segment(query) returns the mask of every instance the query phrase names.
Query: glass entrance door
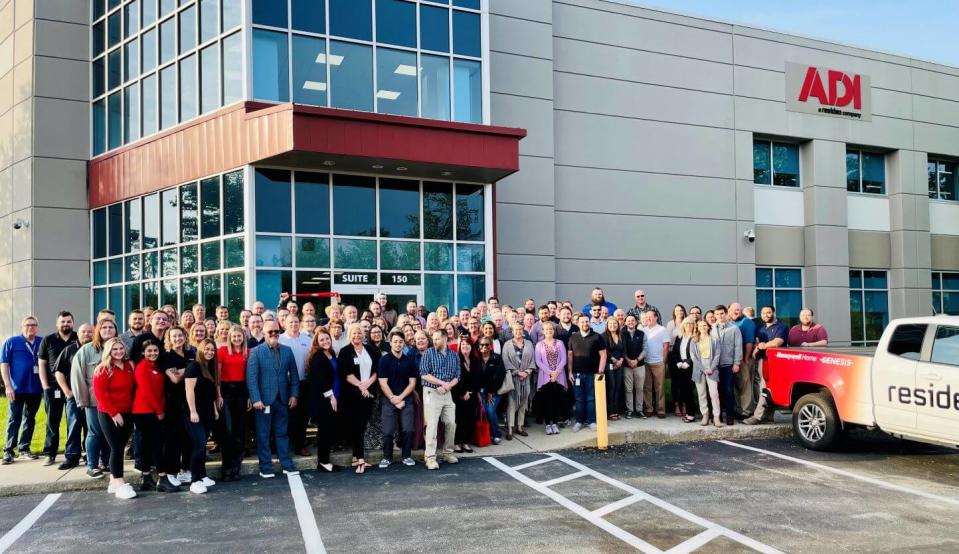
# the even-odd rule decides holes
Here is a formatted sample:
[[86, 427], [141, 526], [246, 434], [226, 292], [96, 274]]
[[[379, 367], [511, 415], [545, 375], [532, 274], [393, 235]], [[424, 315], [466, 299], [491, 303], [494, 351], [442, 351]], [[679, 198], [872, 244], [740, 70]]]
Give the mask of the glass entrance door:
[[412, 299], [420, 306], [423, 302], [423, 287], [409, 286], [344, 285], [336, 286], [334, 290], [340, 294], [342, 305], [352, 305], [356, 307], [359, 313], [368, 308], [376, 293], [383, 293], [387, 295], [388, 306], [400, 313], [405, 313], [407, 303]]

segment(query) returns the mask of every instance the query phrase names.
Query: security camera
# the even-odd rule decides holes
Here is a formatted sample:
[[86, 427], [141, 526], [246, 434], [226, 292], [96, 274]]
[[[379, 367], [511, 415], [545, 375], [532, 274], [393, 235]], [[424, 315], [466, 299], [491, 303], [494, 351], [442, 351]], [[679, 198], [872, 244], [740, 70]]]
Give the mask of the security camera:
[[750, 243], [754, 243], [756, 239], [756, 235], [754, 229], [750, 229], [744, 232], [744, 238]]
[[14, 230], [19, 230], [23, 228], [28, 228], [30, 223], [22, 219], [18, 219], [13, 222], [12, 226]]

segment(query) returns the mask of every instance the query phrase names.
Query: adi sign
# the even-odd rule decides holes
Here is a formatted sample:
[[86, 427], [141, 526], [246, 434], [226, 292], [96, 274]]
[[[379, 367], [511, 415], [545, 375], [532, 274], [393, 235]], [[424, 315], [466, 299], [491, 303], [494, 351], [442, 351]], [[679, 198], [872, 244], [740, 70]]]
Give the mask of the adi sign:
[[871, 120], [871, 90], [869, 76], [824, 67], [820, 67], [786, 62], [786, 102], [787, 110], [791, 111], [836, 117], [855, 120]]

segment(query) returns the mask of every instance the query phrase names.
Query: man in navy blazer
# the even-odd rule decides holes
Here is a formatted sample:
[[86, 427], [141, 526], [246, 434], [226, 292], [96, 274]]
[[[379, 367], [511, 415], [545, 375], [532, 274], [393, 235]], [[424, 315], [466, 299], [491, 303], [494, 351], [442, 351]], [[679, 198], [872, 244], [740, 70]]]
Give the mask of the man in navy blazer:
[[288, 409], [296, 407], [299, 394], [299, 378], [292, 349], [279, 343], [280, 330], [276, 321], [268, 321], [264, 325], [265, 342], [250, 351], [247, 367], [246, 378], [250, 399], [255, 410], [255, 421], [258, 453], [260, 466], [260, 476], [264, 478], [274, 477], [270, 445], [271, 428], [275, 437], [277, 450], [284, 474], [291, 475], [298, 474], [290, 457], [287, 431], [288, 423]]

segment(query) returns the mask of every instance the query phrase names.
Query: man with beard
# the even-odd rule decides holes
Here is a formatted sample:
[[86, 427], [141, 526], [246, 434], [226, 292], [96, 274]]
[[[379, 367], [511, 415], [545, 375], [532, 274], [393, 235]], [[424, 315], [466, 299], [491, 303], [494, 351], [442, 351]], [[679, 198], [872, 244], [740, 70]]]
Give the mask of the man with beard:
[[605, 298], [603, 289], [597, 287], [592, 290], [591, 295], [591, 302], [583, 306], [582, 313], [586, 315], [590, 315], [592, 306], [598, 306], [602, 307], [605, 306], [610, 314], [614, 313], [617, 308], [615, 304], [608, 302]]
[[47, 418], [46, 429], [46, 435], [43, 452], [47, 458], [43, 465], [48, 466], [54, 464], [59, 445], [59, 432], [65, 404], [65, 397], [55, 378], [56, 363], [61, 352], [69, 344], [77, 342], [77, 336], [73, 329], [73, 315], [67, 311], [62, 311], [57, 315], [56, 326], [57, 332], [48, 335], [42, 339], [38, 356], [39, 366], [39, 375], [43, 392], [45, 412]]
[[133, 344], [136, 338], [144, 332], [145, 322], [145, 318], [144, 313], [140, 310], [132, 310], [128, 317], [128, 328], [124, 333], [119, 336], [120, 340], [121, 340], [129, 353], [132, 350]]

